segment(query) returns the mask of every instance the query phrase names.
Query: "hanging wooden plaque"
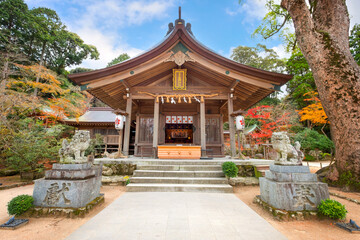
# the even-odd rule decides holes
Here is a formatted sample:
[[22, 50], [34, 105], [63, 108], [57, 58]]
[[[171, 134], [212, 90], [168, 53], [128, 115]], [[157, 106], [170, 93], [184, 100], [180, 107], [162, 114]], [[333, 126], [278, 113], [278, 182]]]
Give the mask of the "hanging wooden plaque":
[[173, 90], [186, 90], [186, 86], [187, 76], [186, 78], [187, 69], [173, 69]]

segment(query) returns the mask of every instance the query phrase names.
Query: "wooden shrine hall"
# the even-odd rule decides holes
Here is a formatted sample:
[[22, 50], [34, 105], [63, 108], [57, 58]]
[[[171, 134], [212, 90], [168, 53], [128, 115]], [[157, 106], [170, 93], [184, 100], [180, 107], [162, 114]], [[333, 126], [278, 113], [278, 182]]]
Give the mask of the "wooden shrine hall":
[[184, 21], [179, 12], [179, 19], [170, 24], [165, 40], [155, 47], [139, 56], [110, 67], [88, 72], [69, 75], [70, 79], [94, 96], [121, 114], [126, 115], [126, 119], [123, 134], [123, 155], [129, 155], [130, 145], [134, 147], [134, 156], [149, 156], [163, 158], [199, 158], [203, 156], [224, 157], [223, 122], [229, 121], [231, 155], [235, 157], [236, 151], [235, 140], [234, 117], [239, 110], [245, 110], [275, 91], [292, 78], [292, 76], [261, 70], [238, 63], [217, 54], [198, 42], [191, 30], [191, 24]]

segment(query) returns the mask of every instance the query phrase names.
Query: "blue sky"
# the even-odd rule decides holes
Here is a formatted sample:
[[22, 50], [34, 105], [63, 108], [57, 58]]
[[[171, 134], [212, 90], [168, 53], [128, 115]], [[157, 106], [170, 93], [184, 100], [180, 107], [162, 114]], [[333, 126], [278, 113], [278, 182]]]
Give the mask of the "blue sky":
[[[283, 49], [282, 43], [277, 37], [266, 41], [260, 38], [252, 38], [251, 34], [260, 23], [266, 12], [265, 5], [266, 0], [243, 0], [243, 4], [239, 5], [239, 0], [119, 0], [24, 0], [31, 7], [49, 7], [57, 12], [70, 31], [77, 33], [87, 44], [95, 45], [100, 53], [100, 60], [86, 60], [79, 66], [96, 69], [105, 67], [108, 62], [122, 53], [126, 52], [132, 57], [136, 56], [162, 41], [166, 33], [168, 24], [178, 18], [178, 6], [182, 6], [182, 19], [192, 24], [192, 30], [196, 38], [205, 45], [216, 52], [224, 56], [229, 57], [231, 53], [231, 49], [240, 45], [254, 46], [258, 43], [264, 44], [269, 48], [273, 48], [282, 57], [288, 56]], [[360, 0], [348, 0], [347, 2], [351, 18], [351, 26], [355, 23], [360, 23]]]

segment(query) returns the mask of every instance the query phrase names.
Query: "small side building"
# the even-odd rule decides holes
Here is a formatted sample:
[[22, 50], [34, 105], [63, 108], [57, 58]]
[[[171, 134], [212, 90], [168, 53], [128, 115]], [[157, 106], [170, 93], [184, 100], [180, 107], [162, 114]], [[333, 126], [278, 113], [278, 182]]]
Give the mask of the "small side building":
[[116, 115], [113, 111], [113, 109], [109, 107], [91, 107], [85, 114], [78, 118], [68, 119], [64, 120], [65, 124], [76, 127], [79, 130], [86, 130], [90, 131], [91, 138], [95, 138], [95, 134], [99, 134], [103, 136], [104, 144], [98, 151], [102, 152], [106, 151], [110, 153], [118, 150], [119, 138], [119, 134], [115, 127], [114, 123]]

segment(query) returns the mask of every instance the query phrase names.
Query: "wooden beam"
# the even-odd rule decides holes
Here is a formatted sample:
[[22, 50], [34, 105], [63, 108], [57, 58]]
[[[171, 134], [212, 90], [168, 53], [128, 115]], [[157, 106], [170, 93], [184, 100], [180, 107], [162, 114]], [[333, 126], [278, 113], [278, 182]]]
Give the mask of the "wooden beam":
[[220, 106], [220, 110], [221, 109], [225, 106], [226, 106], [226, 105], [228, 101], [227, 100]]
[[120, 81], [124, 86], [125, 88], [130, 89], [130, 87], [126, 80], [125, 79], [121, 79]]
[[233, 71], [225, 68], [219, 65], [215, 64], [204, 58], [196, 54], [189, 52], [188, 55], [192, 58], [198, 63], [204, 66], [225, 76], [231, 77], [235, 79], [239, 79], [241, 81], [260, 87], [270, 89], [274, 89], [274, 85], [270, 83], [267, 81], [261, 81], [261, 79], [256, 79], [252, 77], [246, 76], [247, 75], [237, 73]]
[[128, 114], [126, 118], [125, 127], [124, 137], [123, 152], [125, 156], [129, 156], [130, 135], [131, 118], [132, 108], [132, 101], [131, 94], [129, 98], [127, 98], [126, 109], [126, 113]]
[[185, 91], [174, 91], [171, 86], [154, 86], [150, 87], [146, 86], [136, 86], [138, 87], [133, 87], [131, 90], [132, 93], [145, 92], [154, 93], [158, 93], [162, 94], [166, 92], [171, 92], [175, 94], [189, 94], [193, 93], [195, 94], [216, 93], [228, 93], [229, 89], [225, 87], [217, 86], [216, 87], [210, 86], [193, 86], [187, 90]]
[[235, 138], [235, 132], [234, 119], [231, 115], [231, 114], [233, 111], [233, 100], [230, 96], [230, 94], [229, 93], [228, 100], [228, 121], [229, 125], [230, 141], [230, 145], [231, 157], [235, 157], [236, 153]]
[[238, 84], [240, 81], [241, 80], [236, 79], [232, 85], [231, 84], [230, 89], [234, 89]]
[[171, 75], [172, 75], [172, 69], [169, 69], [165, 71], [152, 77], [148, 78], [140, 83], [133, 86], [148, 86], [155, 85], [155, 84], [164, 80]]
[[148, 62], [144, 64], [138, 66], [132, 69], [126, 70], [120, 73], [96, 80], [96, 82], [90, 82], [92, 81], [81, 83], [84, 84], [88, 83], [87, 88], [97, 88], [106, 85], [110, 84], [117, 81], [123, 80], [129, 77], [134, 76], [134, 74], [139, 74], [153, 68], [158, 65], [163, 63], [164, 60], [168, 58], [171, 54], [172, 53], [168, 52], [156, 59]]
[[201, 135], [200, 140], [201, 138], [201, 144], [202, 156], [206, 156], [206, 140], [205, 117], [205, 98], [204, 100], [200, 102], [200, 127]]
[[235, 117], [239, 115], [245, 115], [247, 112], [243, 110], [239, 109], [240, 110], [233, 111], [230, 115], [233, 117]]

